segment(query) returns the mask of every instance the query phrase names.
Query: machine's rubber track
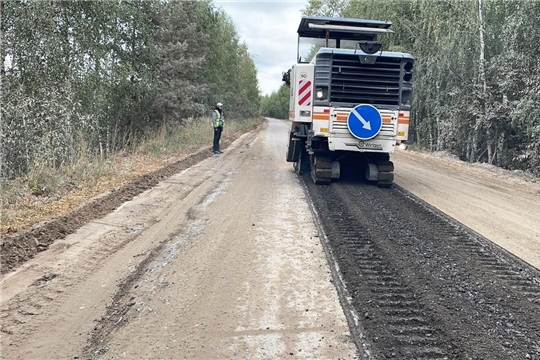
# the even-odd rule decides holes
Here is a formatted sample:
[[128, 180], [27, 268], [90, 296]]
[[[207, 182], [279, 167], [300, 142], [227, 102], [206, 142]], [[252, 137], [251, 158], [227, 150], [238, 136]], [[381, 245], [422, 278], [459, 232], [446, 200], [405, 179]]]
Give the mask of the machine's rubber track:
[[376, 163], [378, 169], [378, 173], [379, 173], [378, 177], [377, 186], [381, 188], [389, 188], [392, 186], [394, 178], [394, 166], [392, 162], [388, 160], [383, 160]]
[[311, 177], [314, 183], [319, 185], [320, 184], [330, 184], [332, 175], [332, 163], [330, 157], [322, 155], [311, 155]]

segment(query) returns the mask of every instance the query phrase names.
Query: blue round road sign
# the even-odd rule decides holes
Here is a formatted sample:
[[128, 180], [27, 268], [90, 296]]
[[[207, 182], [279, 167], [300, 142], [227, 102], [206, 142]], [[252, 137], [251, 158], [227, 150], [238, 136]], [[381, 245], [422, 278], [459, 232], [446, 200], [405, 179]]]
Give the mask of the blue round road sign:
[[378, 109], [371, 105], [367, 104], [360, 104], [351, 111], [348, 116], [347, 123], [350, 133], [355, 137], [361, 140], [368, 140], [376, 136], [380, 131], [382, 127], [382, 117]]

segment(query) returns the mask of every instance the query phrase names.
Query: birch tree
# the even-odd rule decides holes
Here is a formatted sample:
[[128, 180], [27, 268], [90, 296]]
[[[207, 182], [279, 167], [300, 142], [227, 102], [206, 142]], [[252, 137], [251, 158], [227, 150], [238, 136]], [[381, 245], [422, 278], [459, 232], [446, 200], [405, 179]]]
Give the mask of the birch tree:
[[260, 100], [255, 67], [245, 45], [240, 41], [231, 20], [209, 0], [199, 1], [122, 0], [116, 1], [2, 0], [0, 4], [1, 55], [4, 66], [0, 69], [1, 93], [0, 111], [3, 129], [1, 136], [3, 161], [2, 176], [8, 178], [22, 175], [39, 166], [57, 166], [70, 163], [81, 147], [98, 156], [107, 157], [124, 146], [133, 145], [160, 127], [171, 123], [180, 124], [186, 117], [205, 115], [219, 101], [228, 103], [228, 117], [252, 116], [257, 113]]

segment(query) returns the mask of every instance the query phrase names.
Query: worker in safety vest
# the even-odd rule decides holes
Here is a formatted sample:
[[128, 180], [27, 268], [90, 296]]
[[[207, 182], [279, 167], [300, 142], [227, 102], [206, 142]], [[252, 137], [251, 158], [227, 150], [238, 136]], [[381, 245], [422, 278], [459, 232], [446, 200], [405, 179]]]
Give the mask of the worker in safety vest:
[[223, 109], [223, 103], [217, 103], [215, 109], [212, 113], [212, 125], [214, 130], [213, 151], [215, 155], [223, 152], [220, 150], [219, 143], [222, 131], [223, 131], [224, 120]]

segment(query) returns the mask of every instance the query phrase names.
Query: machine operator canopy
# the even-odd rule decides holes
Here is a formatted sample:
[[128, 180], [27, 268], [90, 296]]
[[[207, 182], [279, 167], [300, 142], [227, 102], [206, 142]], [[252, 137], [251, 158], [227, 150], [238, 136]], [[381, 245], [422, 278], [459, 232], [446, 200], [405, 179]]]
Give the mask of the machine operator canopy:
[[374, 53], [381, 49], [383, 43], [377, 42], [377, 36], [394, 32], [388, 28], [393, 24], [391, 22], [383, 21], [359, 19], [305, 16], [301, 19], [298, 31], [298, 62], [309, 62], [320, 48], [343, 48], [354, 49], [358, 47], [366, 53]]
[[301, 20], [298, 30], [299, 37], [312, 38], [320, 38], [324, 39], [328, 37], [330, 39], [353, 40], [368, 40], [375, 41], [377, 35], [393, 33], [389, 28], [392, 24], [391, 22], [373, 20], [342, 18], [320, 17], [308, 17], [304, 16]]

